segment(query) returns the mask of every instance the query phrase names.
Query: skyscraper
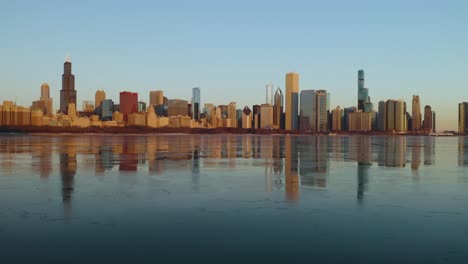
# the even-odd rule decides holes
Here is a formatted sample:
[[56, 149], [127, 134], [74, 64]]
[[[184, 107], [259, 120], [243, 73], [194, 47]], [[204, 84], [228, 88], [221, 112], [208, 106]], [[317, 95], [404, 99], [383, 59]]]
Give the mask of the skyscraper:
[[72, 73], [72, 65], [70, 59], [71, 58], [67, 58], [64, 64], [64, 72], [62, 75], [62, 89], [60, 92], [60, 112], [66, 114], [68, 114], [68, 107], [69, 103], [74, 103], [76, 106], [76, 98], [75, 81], [75, 77]]
[[40, 100], [43, 101], [50, 98], [50, 88], [48, 84], [47, 83], [43, 83], [41, 86], [41, 95]]
[[153, 106], [160, 105], [164, 105], [164, 98], [162, 89], [157, 91], [150, 91], [150, 105]]
[[380, 131], [386, 131], [387, 129], [387, 124], [386, 122], [387, 118], [386, 105], [385, 101], [379, 101], [378, 108], [378, 114], [377, 125], [377, 129]]
[[106, 99], [101, 102], [101, 110], [100, 112], [102, 121], [111, 121], [112, 119], [113, 110], [114, 106], [114, 102], [110, 99]]
[[242, 112], [243, 112], [242, 117], [242, 128], [247, 129], [252, 128], [252, 112], [248, 106], [245, 106]]
[[286, 106], [285, 113], [286, 117], [285, 128], [287, 130], [296, 130], [298, 127], [298, 102], [299, 80], [299, 74], [292, 72], [286, 74]]
[[138, 109], [138, 93], [136, 93], [124, 91], [125, 92], [120, 92], [120, 112], [123, 116], [123, 119], [126, 123], [128, 115], [132, 113], [137, 113]]
[[316, 106], [316, 127], [317, 131], [321, 132], [325, 132], [328, 130], [328, 126], [329, 104], [329, 97], [330, 97], [326, 90], [318, 90], [315, 92]]
[[432, 111], [431, 107], [432, 106], [426, 105], [424, 109], [424, 123], [423, 127], [425, 132], [431, 132], [432, 130], [433, 125], [432, 118]]
[[386, 127], [386, 131], [393, 132], [405, 132], [407, 127], [406, 120], [405, 102], [398, 100], [387, 100], [385, 107], [386, 114], [385, 115]]
[[359, 70], [358, 73], [358, 110], [363, 111], [364, 111], [364, 107], [368, 97], [368, 90], [364, 87], [365, 83], [365, 81], [364, 70]]
[[53, 102], [51, 97], [50, 99], [50, 89], [48, 84], [44, 82], [41, 86], [41, 93], [40, 100], [38, 101], [34, 101], [32, 107], [34, 109], [40, 109], [43, 113], [43, 114], [47, 116], [51, 116], [53, 113]]
[[97, 90], [99, 91], [96, 91], [95, 96], [95, 108], [99, 108], [101, 105], [102, 101], [106, 99], [106, 95], [105, 91], [101, 90]]
[[332, 111], [332, 130], [335, 131], [341, 131], [342, 129], [342, 122], [343, 110], [338, 106], [333, 110]]
[[463, 134], [468, 132], [468, 102], [461, 102], [463, 103], [459, 103], [459, 106], [458, 111], [459, 109], [458, 116], [458, 132]]
[[365, 88], [365, 79], [364, 70], [359, 70], [358, 73], [358, 111], [368, 112], [372, 112], [373, 110], [373, 105], [370, 100], [368, 88]]
[[315, 94], [316, 96], [315, 90], [302, 90], [300, 94], [300, 120], [299, 125], [301, 130], [311, 130], [316, 131], [317, 127], [316, 126], [316, 101]]
[[228, 117], [231, 121], [231, 127], [237, 127], [237, 119], [236, 106], [236, 102], [230, 102], [228, 105]]
[[412, 122], [411, 126], [413, 131], [415, 131], [420, 130], [421, 124], [421, 120], [420, 103], [420, 99], [418, 95], [413, 95], [412, 106]]
[[196, 87], [195, 86], [192, 90], [192, 100], [191, 104], [192, 110], [192, 119], [198, 121], [200, 120], [200, 116], [201, 108], [200, 110], [201, 105], [200, 88]]
[[300, 96], [300, 130], [310, 130], [320, 132], [324, 132], [328, 130], [329, 99], [329, 93], [325, 90], [302, 90]]
[[275, 128], [278, 129], [284, 129], [283, 112], [284, 101], [282, 92], [279, 86], [276, 91], [274, 96], [273, 115], [273, 123]]
[[188, 101], [179, 99], [172, 99], [168, 100], [168, 115], [169, 117], [176, 116], [188, 116]]
[[261, 118], [260, 123], [260, 128], [273, 128], [273, 108], [271, 104], [262, 104], [260, 110], [260, 114]]

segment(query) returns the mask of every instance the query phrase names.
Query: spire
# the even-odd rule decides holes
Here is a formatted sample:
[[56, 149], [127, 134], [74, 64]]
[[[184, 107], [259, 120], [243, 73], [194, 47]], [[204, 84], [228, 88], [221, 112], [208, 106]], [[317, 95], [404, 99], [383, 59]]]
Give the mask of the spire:
[[71, 57], [69, 53], [67, 53], [65, 58], [65, 62], [67, 62], [71, 63]]

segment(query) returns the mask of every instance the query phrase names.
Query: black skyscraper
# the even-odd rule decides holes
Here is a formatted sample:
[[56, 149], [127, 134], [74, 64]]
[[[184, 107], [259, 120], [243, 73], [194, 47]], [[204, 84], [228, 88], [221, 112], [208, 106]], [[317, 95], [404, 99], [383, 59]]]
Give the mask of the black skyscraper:
[[72, 67], [71, 62], [68, 58], [64, 64], [64, 72], [62, 76], [62, 89], [60, 92], [60, 112], [65, 113], [63, 114], [68, 114], [68, 104], [70, 103], [74, 103], [76, 107], [76, 100], [75, 81], [75, 77], [72, 73]]

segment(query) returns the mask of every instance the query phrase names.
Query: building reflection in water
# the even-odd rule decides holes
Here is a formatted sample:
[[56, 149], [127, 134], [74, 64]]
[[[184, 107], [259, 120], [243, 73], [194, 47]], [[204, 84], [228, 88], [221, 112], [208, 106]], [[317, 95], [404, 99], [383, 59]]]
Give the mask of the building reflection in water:
[[[301, 187], [326, 188], [330, 166], [330, 160], [344, 162], [357, 162], [357, 201], [362, 202], [367, 191], [371, 166], [376, 157], [379, 166], [394, 167], [405, 167], [407, 148], [411, 159], [411, 169], [415, 177], [421, 167], [423, 151], [424, 166], [434, 165], [435, 137], [375, 136], [337, 136], [333, 137], [321, 136], [231, 135], [190, 135], [184, 136], [162, 135], [114, 136], [97, 136], [90, 139], [82, 136], [67, 135], [54, 137], [39, 137], [36, 142], [34, 137], [5, 137], [0, 143], [1, 172], [7, 174], [21, 162], [19, 153], [30, 153], [34, 165], [27, 168], [39, 173], [41, 178], [46, 178], [53, 174], [54, 156], [59, 151], [62, 198], [66, 212], [70, 211], [74, 186], [74, 178], [78, 170], [93, 171], [98, 175], [117, 168], [125, 174], [137, 172], [139, 168], [147, 166], [150, 175], [155, 174], [162, 175], [167, 170], [177, 170], [186, 171], [191, 177], [192, 185], [195, 191], [199, 191], [201, 170], [209, 168], [224, 170], [234, 169], [238, 163], [252, 165], [265, 173], [265, 191], [284, 190], [286, 199], [292, 201], [298, 200]], [[458, 166], [468, 166], [468, 137], [458, 137]], [[123, 181], [137, 181], [134, 177], [122, 176]]]
[[458, 166], [468, 166], [468, 137], [463, 136], [459, 136], [458, 139]]
[[35, 142], [31, 149], [33, 162], [32, 165], [33, 173], [38, 171], [41, 179], [47, 179], [51, 175], [53, 167], [52, 166], [52, 140], [49, 138], [46, 139], [46, 145], [41, 142]]
[[136, 172], [138, 168], [138, 164], [143, 162], [143, 158], [146, 151], [145, 146], [145, 141], [146, 137], [131, 137], [125, 136], [122, 143], [121, 148], [119, 160], [119, 171], [128, 172]]
[[416, 136], [414, 137], [410, 137], [408, 140], [408, 144], [411, 148], [411, 156], [412, 154], [411, 161], [411, 166], [413, 177], [414, 179], [418, 180], [419, 178], [419, 170], [421, 162], [421, 155], [422, 141], [420, 136]]
[[339, 136], [333, 136], [329, 138], [330, 146], [329, 144], [331, 155], [331, 159], [337, 161], [341, 161], [345, 158], [343, 156], [344, 152], [344, 145], [342, 142], [343, 137]]
[[74, 190], [74, 178], [76, 174], [77, 170], [77, 140], [73, 137], [64, 137], [59, 141], [60, 153], [60, 172], [62, 184], [62, 199], [64, 207], [65, 212], [65, 216], [69, 216], [71, 212], [72, 195]]
[[273, 190], [273, 153], [274, 141], [273, 136], [260, 136], [259, 138], [261, 146], [260, 158], [263, 159], [264, 163], [265, 186], [265, 190], [268, 192], [272, 192]]
[[357, 139], [357, 149], [358, 147], [357, 156], [357, 182], [358, 180], [357, 189], [357, 199], [359, 203], [363, 203], [364, 195], [368, 188], [369, 174], [369, 169], [372, 165], [372, 150], [371, 137], [365, 136], [359, 136]]
[[283, 159], [285, 154], [284, 153], [284, 149], [283, 147], [285, 143], [285, 141], [283, 136], [274, 136], [273, 139], [272, 161], [272, 164], [274, 176], [274, 184], [278, 190], [282, 188], [283, 184], [281, 175], [283, 171], [283, 163], [284, 165]]
[[295, 146], [299, 147], [299, 172], [301, 179], [301, 186], [325, 188], [329, 165], [328, 150], [328, 137], [324, 136], [308, 136], [304, 137], [298, 137]]
[[412, 170], [416, 170], [416, 172], [419, 168], [421, 163], [421, 145], [422, 147], [421, 137], [417, 136], [418, 137], [412, 137], [411, 140], [410, 144], [412, 149], [412, 161], [411, 166]]
[[192, 184], [193, 188], [195, 191], [199, 191], [200, 171], [200, 151], [198, 143], [199, 142], [195, 143], [192, 149], [192, 164], [192, 170], [191, 168], [192, 174]]
[[252, 139], [253, 137], [249, 135], [243, 135], [242, 138], [242, 157], [248, 159], [252, 157]]
[[434, 163], [434, 159], [435, 145], [434, 140], [435, 142], [435, 138], [431, 136], [427, 136], [425, 137], [424, 138], [424, 165], [433, 165]]
[[285, 185], [286, 199], [290, 201], [297, 201], [299, 197], [299, 183], [298, 166], [297, 137], [291, 136], [286, 136], [285, 139]]
[[377, 140], [378, 146], [378, 166], [395, 167], [405, 167], [406, 157], [406, 136], [386, 136], [384, 137], [379, 137]]

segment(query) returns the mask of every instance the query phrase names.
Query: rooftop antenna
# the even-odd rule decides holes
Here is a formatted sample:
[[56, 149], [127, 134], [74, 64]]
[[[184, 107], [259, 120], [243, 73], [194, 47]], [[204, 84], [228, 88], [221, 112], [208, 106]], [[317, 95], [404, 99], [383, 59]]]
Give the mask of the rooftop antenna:
[[65, 58], [65, 62], [67, 62], [71, 63], [71, 57], [69, 53], [67, 53]]
[[[271, 82], [266, 85], [266, 99], [265, 103], [268, 104], [269, 104], [271, 100], [272, 102], [272, 95], [273, 85]], [[270, 92], [271, 90], [271, 94]]]
[[270, 104], [272, 105], [274, 104], [273, 93], [273, 85], [274, 84], [270, 83]]

